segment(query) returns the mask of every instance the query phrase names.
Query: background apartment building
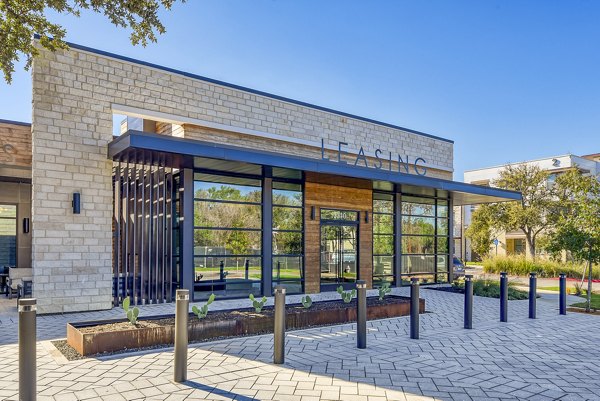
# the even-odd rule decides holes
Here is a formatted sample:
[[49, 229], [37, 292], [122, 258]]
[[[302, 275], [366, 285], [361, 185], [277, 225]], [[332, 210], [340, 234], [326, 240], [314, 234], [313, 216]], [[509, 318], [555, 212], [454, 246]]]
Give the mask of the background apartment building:
[[[534, 165], [549, 172], [548, 185], [552, 185], [558, 175], [574, 167], [578, 168], [585, 174], [600, 174], [600, 153], [579, 156], [570, 154], [539, 159], [522, 162], [464, 171], [464, 183], [487, 186], [499, 177], [501, 171], [509, 165], [515, 166], [523, 164]], [[454, 245], [455, 255], [469, 261], [478, 260], [478, 256], [471, 249], [470, 242], [465, 235], [465, 231], [470, 224], [472, 214], [478, 205], [466, 205], [461, 207], [456, 207], [454, 213]], [[517, 254], [528, 255], [525, 236], [522, 232], [518, 231], [501, 232], [496, 236], [497, 246], [492, 244], [491, 255], [513, 255]]]

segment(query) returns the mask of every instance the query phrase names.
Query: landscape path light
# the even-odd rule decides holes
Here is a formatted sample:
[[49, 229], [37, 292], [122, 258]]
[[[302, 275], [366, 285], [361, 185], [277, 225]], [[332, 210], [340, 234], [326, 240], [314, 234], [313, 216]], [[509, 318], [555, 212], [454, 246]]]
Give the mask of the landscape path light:
[[566, 299], [567, 292], [566, 289], [566, 274], [562, 273], [561, 273], [559, 277], [559, 313], [562, 315], [566, 315], [566, 304], [567, 306]]
[[472, 326], [473, 314], [473, 286], [472, 275], [465, 275], [465, 286], [464, 309], [464, 329], [472, 329], [473, 325]]
[[535, 272], [530, 272], [529, 288], [529, 318], [536, 319], [536, 309], [537, 287], [537, 278]]
[[188, 343], [188, 328], [189, 306], [189, 290], [185, 289], [180, 289], [176, 291], [176, 306], [175, 327], [174, 362], [174, 382], [183, 382], [187, 380], [187, 365]]
[[365, 349], [367, 345], [367, 318], [366, 283], [364, 280], [359, 280], [356, 282], [357, 294], [357, 348], [361, 349]]
[[285, 360], [285, 321], [286, 319], [285, 302], [286, 289], [282, 286], [279, 285], [275, 287], [275, 292], [274, 322], [274, 364], [283, 364]]
[[500, 275], [500, 322], [508, 322], [508, 277], [506, 272], [501, 272]]
[[34, 401], [36, 398], [36, 310], [36, 299], [32, 298], [26, 299], [21, 298], [18, 302], [18, 312], [19, 316], [18, 331], [19, 365], [19, 401]]
[[410, 304], [410, 339], [419, 339], [419, 278], [411, 278]]

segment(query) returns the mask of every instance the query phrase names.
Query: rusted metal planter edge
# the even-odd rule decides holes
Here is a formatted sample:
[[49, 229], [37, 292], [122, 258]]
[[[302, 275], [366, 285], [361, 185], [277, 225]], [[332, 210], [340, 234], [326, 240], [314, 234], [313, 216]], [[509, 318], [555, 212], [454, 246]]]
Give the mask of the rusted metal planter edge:
[[[107, 320], [67, 323], [67, 343], [83, 356], [163, 345], [174, 344], [174, 326], [164, 326], [145, 328], [134, 328], [116, 331], [92, 333], [82, 333], [79, 328], [124, 322], [128, 319], [113, 319]], [[194, 314], [190, 313], [188, 328], [189, 341], [201, 341], [247, 335], [272, 333], [274, 321], [272, 315], [256, 314], [252, 316], [241, 316], [235, 319], [214, 321], [197, 319]], [[338, 309], [319, 310], [309, 309], [298, 309], [286, 312], [286, 329], [297, 329], [328, 325], [349, 323], [356, 321], [356, 306], [354, 301]], [[397, 302], [392, 304], [369, 306], [367, 319], [372, 320], [390, 318], [408, 315], [410, 302]], [[174, 318], [174, 315], [146, 316], [139, 320], [149, 321]], [[419, 307], [420, 313], [425, 313], [425, 301], [420, 298]], [[222, 310], [221, 312], [231, 312], [237, 310]], [[405, 300], [407, 297], [396, 297]]]

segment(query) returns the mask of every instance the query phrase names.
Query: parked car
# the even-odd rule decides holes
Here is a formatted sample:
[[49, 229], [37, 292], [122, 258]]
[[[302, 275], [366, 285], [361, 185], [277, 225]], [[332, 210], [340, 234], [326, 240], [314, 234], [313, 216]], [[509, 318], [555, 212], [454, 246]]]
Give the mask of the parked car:
[[458, 278], [459, 277], [464, 277], [465, 273], [465, 265], [461, 259], [455, 256], [453, 256], [453, 271], [454, 279]]

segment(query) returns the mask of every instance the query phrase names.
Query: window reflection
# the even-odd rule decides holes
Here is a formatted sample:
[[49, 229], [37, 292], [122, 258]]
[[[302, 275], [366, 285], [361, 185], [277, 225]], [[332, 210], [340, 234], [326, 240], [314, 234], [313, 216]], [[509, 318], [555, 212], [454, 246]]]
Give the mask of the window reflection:
[[394, 211], [394, 194], [380, 193], [375, 192], [373, 195], [373, 286], [379, 286], [385, 283], [392, 283], [394, 280], [394, 266], [395, 250], [394, 241], [395, 237], [394, 230], [394, 222], [395, 218]]
[[0, 204], [0, 267], [7, 266], [16, 266], [16, 242], [17, 226], [16, 213], [17, 209], [16, 205], [12, 205]]
[[262, 196], [261, 180], [196, 173], [194, 187], [194, 250], [195, 262], [194, 281], [195, 299], [207, 298], [213, 292], [220, 297], [231, 297], [246, 296], [250, 293], [261, 294], [262, 262], [261, 256], [262, 246], [262, 212], [261, 208]]
[[432, 277], [439, 282], [447, 281], [448, 263], [448, 240], [448, 231], [449, 225], [448, 214], [449, 200], [430, 197], [420, 197], [408, 195], [402, 195], [402, 217], [401, 224], [402, 235], [401, 242], [402, 246], [401, 269], [401, 275], [420, 277], [424, 282], [432, 281]]
[[298, 183], [273, 181], [273, 197], [272, 220], [273, 227], [272, 250], [273, 254], [272, 261], [272, 280], [273, 286], [280, 285], [284, 286], [288, 293], [302, 293], [304, 280], [303, 273], [303, 218], [304, 214], [302, 185]]

